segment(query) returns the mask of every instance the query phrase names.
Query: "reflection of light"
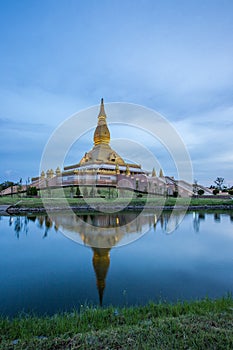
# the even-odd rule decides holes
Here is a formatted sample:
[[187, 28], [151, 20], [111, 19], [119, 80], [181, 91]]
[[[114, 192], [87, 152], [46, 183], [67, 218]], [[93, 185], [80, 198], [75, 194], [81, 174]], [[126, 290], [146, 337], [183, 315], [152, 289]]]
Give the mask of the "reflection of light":
[[157, 221], [157, 215], [155, 213], [154, 218], [154, 222], [156, 225]]
[[120, 218], [116, 217], [116, 224], [119, 225], [119, 219]]

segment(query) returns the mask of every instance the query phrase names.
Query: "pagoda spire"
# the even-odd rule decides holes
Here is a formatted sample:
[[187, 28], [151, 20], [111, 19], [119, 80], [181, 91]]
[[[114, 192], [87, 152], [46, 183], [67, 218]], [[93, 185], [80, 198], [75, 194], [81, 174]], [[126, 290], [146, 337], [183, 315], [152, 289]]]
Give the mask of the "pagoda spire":
[[98, 117], [98, 123], [94, 133], [94, 145], [96, 146], [100, 144], [109, 144], [110, 142], [110, 133], [107, 125], [106, 118], [107, 117], [105, 111], [104, 106], [104, 102], [103, 97], [101, 100], [100, 109]]
[[104, 105], [104, 100], [105, 99], [101, 98], [100, 111], [98, 117], [99, 118], [103, 117], [106, 118], [106, 115]]

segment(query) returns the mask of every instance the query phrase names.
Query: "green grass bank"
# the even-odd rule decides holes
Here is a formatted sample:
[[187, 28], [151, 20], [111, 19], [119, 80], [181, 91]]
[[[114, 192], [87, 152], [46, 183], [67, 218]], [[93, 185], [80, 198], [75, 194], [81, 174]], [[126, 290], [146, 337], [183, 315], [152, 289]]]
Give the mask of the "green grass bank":
[[215, 300], [206, 299], [199, 301], [186, 302], [173, 304], [161, 303], [157, 304], [151, 303], [145, 306], [116, 309], [112, 307], [106, 308], [83, 307], [78, 311], [70, 313], [58, 314], [51, 316], [38, 317], [31, 315], [23, 315], [13, 319], [1, 317], [0, 322], [1, 333], [0, 340], [0, 349], [46, 350], [51, 349], [85, 349], [89, 350], [106, 349], [177, 349], [208, 349], [229, 350], [233, 348], [233, 299], [231, 295], [223, 298]]
[[[193, 198], [189, 199], [185, 198], [176, 198], [170, 197], [166, 198], [162, 197], [122, 198], [117, 198], [113, 199], [88, 198], [86, 201], [82, 198], [65, 198], [70, 206], [78, 209], [82, 207], [87, 207], [92, 204], [97, 205], [98, 204], [111, 207], [120, 206], [124, 207], [126, 206], [130, 206], [134, 209], [139, 208], [145, 205], [152, 208], [161, 207], [166, 207], [170, 208], [175, 206], [187, 208], [188, 207], [192, 208], [199, 207], [203, 208], [214, 207], [221, 209], [233, 209], [233, 199], [225, 199], [219, 198], [214, 196], [213, 198]], [[59, 208], [64, 206], [64, 199], [58, 197], [56, 198], [46, 198], [42, 200], [41, 198], [11, 197], [0, 197], [0, 205], [12, 205], [19, 209], [23, 209], [43, 208], [43, 202], [47, 203], [47, 206], [52, 208], [54, 207]]]

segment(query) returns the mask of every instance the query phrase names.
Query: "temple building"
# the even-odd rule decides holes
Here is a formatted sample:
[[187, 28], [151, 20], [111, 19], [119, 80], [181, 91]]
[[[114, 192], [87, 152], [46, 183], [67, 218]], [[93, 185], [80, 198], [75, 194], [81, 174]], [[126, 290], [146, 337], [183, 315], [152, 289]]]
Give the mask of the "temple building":
[[[114, 187], [118, 189], [129, 189], [141, 193], [146, 193], [165, 196], [174, 196], [189, 197], [194, 194], [193, 185], [181, 180], [176, 180], [172, 177], [164, 175], [162, 169], [157, 169], [158, 176], [154, 167], [151, 172], [142, 169], [141, 165], [128, 163], [114, 150], [110, 147], [110, 132], [107, 123], [107, 117], [105, 111], [103, 98], [101, 100], [100, 109], [96, 128], [93, 137], [93, 148], [84, 154], [79, 163], [67, 166], [65, 166], [63, 172], [58, 168], [54, 171], [51, 169], [46, 172], [42, 171], [41, 176], [33, 179], [32, 185], [42, 189], [47, 187], [72, 186], [91, 186], [102, 187], [100, 186]], [[211, 195], [212, 191], [198, 184], [198, 189], [204, 189], [204, 194]]]
[[[77, 186], [81, 189], [81, 194], [84, 187], [111, 187], [122, 191], [126, 189], [140, 193], [164, 196], [172, 196], [189, 197], [193, 196], [195, 191], [202, 190], [203, 194], [208, 195], [212, 195], [212, 191], [205, 187], [197, 184], [194, 192], [194, 184], [188, 183], [182, 180], [177, 180], [170, 176], [164, 175], [163, 170], [154, 168], [149, 171], [142, 169], [141, 165], [128, 163], [114, 150], [110, 147], [110, 132], [107, 123], [107, 117], [105, 111], [103, 98], [101, 100], [100, 109], [96, 128], [93, 137], [93, 145], [92, 149], [85, 153], [79, 162], [76, 164], [65, 166], [63, 170], [58, 167], [54, 171], [53, 169], [43, 170], [39, 177], [32, 178], [32, 182], [30, 185], [42, 191], [49, 188]], [[12, 194], [12, 188], [9, 193], [0, 193], [3, 195], [8, 194]], [[22, 192], [26, 190], [26, 186], [22, 186]]]

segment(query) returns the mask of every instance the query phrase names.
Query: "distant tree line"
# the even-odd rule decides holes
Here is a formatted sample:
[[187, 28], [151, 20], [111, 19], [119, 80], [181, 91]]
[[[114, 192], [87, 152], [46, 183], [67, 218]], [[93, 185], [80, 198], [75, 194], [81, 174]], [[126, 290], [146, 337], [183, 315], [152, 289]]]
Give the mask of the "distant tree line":
[[222, 177], [217, 177], [215, 181], [214, 180], [215, 185], [210, 186], [211, 189], [213, 189], [213, 194], [216, 195], [220, 192], [230, 193], [228, 194], [233, 195], [233, 186], [229, 188], [225, 185], [224, 184], [224, 178]]
[[9, 187], [11, 187], [16, 185], [18, 184], [11, 181], [6, 181], [0, 184], [0, 191], [4, 190]]
[[[5, 181], [1, 183], [0, 184], [0, 192], [8, 188], [11, 188], [11, 192], [13, 195], [13, 187], [16, 186], [17, 188], [17, 195], [21, 197], [23, 185], [22, 184], [22, 178], [17, 182], [9, 181]], [[28, 179], [26, 182], [26, 196], [37, 196], [38, 192], [36, 187], [28, 185], [29, 181]]]

